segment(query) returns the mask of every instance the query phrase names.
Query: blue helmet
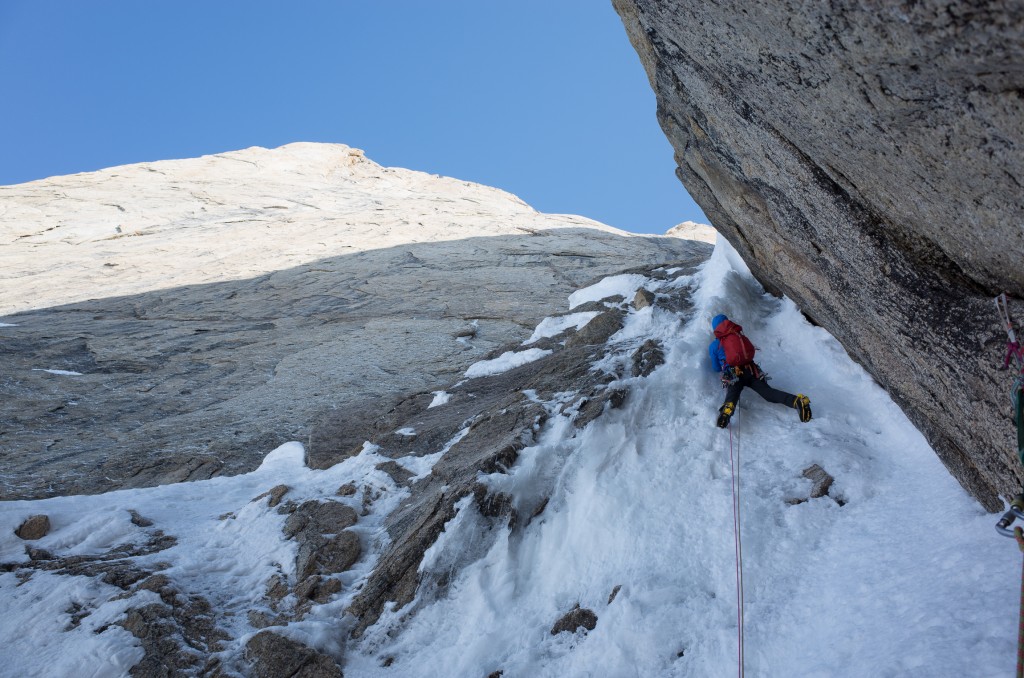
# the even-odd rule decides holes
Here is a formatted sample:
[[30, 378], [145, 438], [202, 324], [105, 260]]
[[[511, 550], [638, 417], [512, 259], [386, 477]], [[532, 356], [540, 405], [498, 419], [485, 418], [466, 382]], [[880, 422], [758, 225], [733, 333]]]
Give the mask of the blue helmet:
[[725, 314], [718, 314], [712, 319], [711, 323], [712, 329], [716, 328], [720, 323], [728, 319]]

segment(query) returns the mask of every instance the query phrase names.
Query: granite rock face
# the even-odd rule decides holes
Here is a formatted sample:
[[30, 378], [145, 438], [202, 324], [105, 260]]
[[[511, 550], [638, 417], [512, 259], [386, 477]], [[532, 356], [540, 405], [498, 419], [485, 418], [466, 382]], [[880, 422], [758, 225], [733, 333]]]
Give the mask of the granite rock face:
[[0, 298], [0, 361], [6, 369], [0, 395], [0, 499], [30, 498], [153, 485], [252, 470], [271, 449], [288, 440], [306, 441], [318, 420], [339, 411], [350, 419], [373, 418], [397, 404], [400, 394], [440, 389], [497, 346], [526, 338], [539, 319], [564, 311], [568, 294], [593, 280], [626, 268], [687, 258], [691, 242], [679, 238], [634, 236], [580, 217], [541, 214], [504, 191], [449, 178], [375, 164], [356, 149], [334, 144], [295, 144], [272, 150], [257, 148], [188, 160], [147, 163], [0, 188]]
[[879, 381], [927, 438], [954, 476], [990, 511], [1000, 508], [997, 494], [1019, 492], [1022, 475], [1015, 457], [1007, 394], [1012, 377], [996, 371], [1004, 339], [990, 299], [1001, 290], [1024, 298], [1024, 106], [1024, 6], [1014, 2], [859, 2], [805, 3], [756, 1], [688, 2], [613, 0], [657, 95], [659, 121], [675, 150], [678, 175], [719, 232], [732, 243], [767, 289], [789, 295], [809, 317], [829, 331]]

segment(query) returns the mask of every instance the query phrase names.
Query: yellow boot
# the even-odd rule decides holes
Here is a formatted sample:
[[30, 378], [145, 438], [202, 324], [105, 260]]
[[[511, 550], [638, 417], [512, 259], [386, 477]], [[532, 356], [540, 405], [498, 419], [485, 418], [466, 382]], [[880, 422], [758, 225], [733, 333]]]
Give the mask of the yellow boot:
[[798, 410], [800, 421], [805, 423], [811, 420], [812, 415], [809, 398], [802, 394], [798, 394], [795, 398], [794, 407]]
[[735, 409], [735, 404], [732, 402], [726, 402], [719, 410], [720, 413], [716, 425], [720, 428], [726, 428], [729, 424], [730, 419]]

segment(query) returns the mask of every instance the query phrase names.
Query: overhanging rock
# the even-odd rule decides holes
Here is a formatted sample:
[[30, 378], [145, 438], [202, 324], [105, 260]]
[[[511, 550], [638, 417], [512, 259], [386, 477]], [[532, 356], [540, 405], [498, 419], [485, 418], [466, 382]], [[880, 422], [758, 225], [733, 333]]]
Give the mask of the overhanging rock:
[[924, 434], [952, 473], [988, 510], [1000, 509], [998, 494], [1019, 492], [1022, 475], [1016, 463], [1007, 395], [1011, 377], [995, 370], [1003, 344], [991, 299], [1000, 290], [1024, 298], [1024, 203], [1020, 199], [1024, 173], [1024, 68], [1024, 8], [1018, 3], [925, 2], [894, 4], [833, 3], [799, 5], [762, 1], [668, 3], [651, 0], [613, 0], [658, 97], [658, 119], [675, 150], [678, 175], [718, 230], [736, 247], [757, 277], [771, 290], [789, 295], [805, 313], [839, 339], [850, 354], [878, 380]]

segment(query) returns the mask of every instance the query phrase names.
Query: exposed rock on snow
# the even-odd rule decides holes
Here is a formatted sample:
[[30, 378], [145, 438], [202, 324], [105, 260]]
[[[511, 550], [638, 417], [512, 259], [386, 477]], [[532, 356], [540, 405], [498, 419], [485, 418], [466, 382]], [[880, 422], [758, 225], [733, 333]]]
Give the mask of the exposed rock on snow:
[[835, 479], [820, 466], [815, 464], [802, 471], [803, 477], [808, 478], [814, 483], [810, 493], [810, 498], [818, 498], [827, 496]]
[[356, 512], [348, 505], [332, 501], [323, 502], [312, 500], [302, 503], [291, 512], [285, 523], [283, 530], [285, 536], [291, 538], [302, 532], [308, 532], [314, 534], [333, 534], [339, 532], [343, 529], [355, 525], [358, 519]]
[[333, 659], [293, 640], [269, 631], [263, 631], [252, 637], [246, 646], [245, 656], [252, 664], [252, 678], [279, 678], [284, 675], [293, 678], [342, 678], [342, 672]]
[[[147, 163], [0, 188], [0, 275], [12, 283], [0, 287], [0, 333], [5, 369], [17, 377], [0, 383], [0, 417], [6, 454], [0, 462], [0, 496], [10, 498], [82, 493], [195, 479], [253, 469], [265, 454], [287, 440], [306, 440], [317, 418], [329, 412], [347, 412], [355, 429], [397, 404], [396, 393], [438, 390], [500, 345], [525, 339], [539, 320], [563, 310], [568, 293], [596, 278], [633, 266], [688, 258], [697, 243], [666, 237], [633, 236], [579, 217], [540, 214], [509, 193], [468, 182], [374, 164], [356, 149], [332, 144], [295, 144], [272, 150], [257, 148], [188, 160]], [[81, 373], [73, 378], [56, 378], [38, 367]]]
[[[1014, 458], [1013, 428], [1006, 399], [1012, 377], [995, 371], [1004, 338], [990, 299], [1001, 290], [1024, 299], [1024, 201], [1024, 110], [1021, 106], [1024, 12], [1019, 2], [810, 3], [801, 4], [743, 0], [709, 3], [668, 3], [651, 0], [613, 0], [658, 98], [658, 119], [675, 149], [678, 175], [714, 225], [738, 251], [760, 281], [787, 296], [838, 340], [885, 388], [927, 438], [952, 474], [991, 511], [1001, 508], [997, 493], [1016, 494], [1024, 477]], [[1015, 304], [1016, 317], [1024, 317], [1024, 305]]]
[[622, 328], [624, 315], [621, 311], [612, 309], [601, 313], [567, 339], [566, 347], [602, 344]]
[[348, 505], [338, 502], [309, 500], [294, 508], [285, 522], [283, 532], [286, 537], [296, 539], [299, 543], [296, 559], [296, 581], [301, 582], [315, 575], [328, 575], [342, 572], [350, 568], [360, 557], [362, 550], [358, 535], [345, 529], [356, 524], [358, 517], [356, 511]]
[[329, 575], [347, 571], [359, 558], [363, 550], [358, 536], [353, 532], [345, 530], [329, 538], [307, 533], [302, 536], [296, 560], [296, 576], [298, 580], [303, 580], [315, 574]]
[[195, 673], [210, 675], [220, 663], [211, 656], [221, 649], [219, 642], [229, 637], [217, 627], [209, 603], [200, 597], [182, 595], [167, 584], [164, 579], [151, 578], [139, 586], [140, 589], [152, 590], [160, 594], [160, 602], [128, 610], [125, 619], [120, 625], [140, 641], [146, 656], [132, 668], [131, 675], [143, 678], [162, 678], [169, 675]]
[[282, 498], [289, 490], [288, 486], [284, 485], [277, 485], [268, 491], [256, 496], [252, 501], [258, 501], [266, 497], [269, 497], [268, 506], [272, 508], [278, 506]]
[[50, 522], [47, 515], [33, 515], [28, 518], [16, 529], [15, 534], [23, 540], [38, 540], [45, 536], [50, 531]]
[[631, 303], [633, 307], [638, 310], [653, 305], [655, 299], [655, 295], [646, 289], [642, 288], [638, 290]]
[[380, 463], [376, 468], [385, 472], [393, 479], [398, 486], [409, 486], [411, 477], [413, 479], [414, 474], [396, 462], [392, 461]]
[[135, 510], [131, 509], [129, 513], [131, 517], [131, 523], [138, 527], [150, 527], [153, 525], [153, 521], [146, 518], [141, 515]]
[[320, 575], [312, 575], [296, 586], [295, 594], [298, 599], [303, 601], [308, 600], [320, 604], [326, 603], [333, 595], [341, 591], [342, 587], [341, 583], [338, 579], [332, 578], [326, 578]]
[[803, 470], [802, 477], [813, 481], [808, 497], [804, 498], [792, 498], [785, 500], [788, 505], [798, 505], [806, 502], [810, 499], [815, 499], [828, 496], [841, 506], [845, 505], [845, 500], [838, 496], [832, 497], [830, 490], [835, 480], [833, 476], [826, 471], [819, 464], [813, 464]]
[[632, 356], [632, 368], [631, 372], [633, 376], [648, 376], [659, 366], [665, 363], [663, 347], [658, 340], [652, 339], [648, 339], [641, 347], [636, 350]]
[[[573, 633], [582, 628], [591, 631], [596, 628], [598, 617], [592, 610], [581, 608], [578, 603], [574, 608], [558, 620], [551, 629], [551, 635], [556, 635], [562, 632], [568, 632]], [[611, 599], [615, 598], [613, 593]]]

